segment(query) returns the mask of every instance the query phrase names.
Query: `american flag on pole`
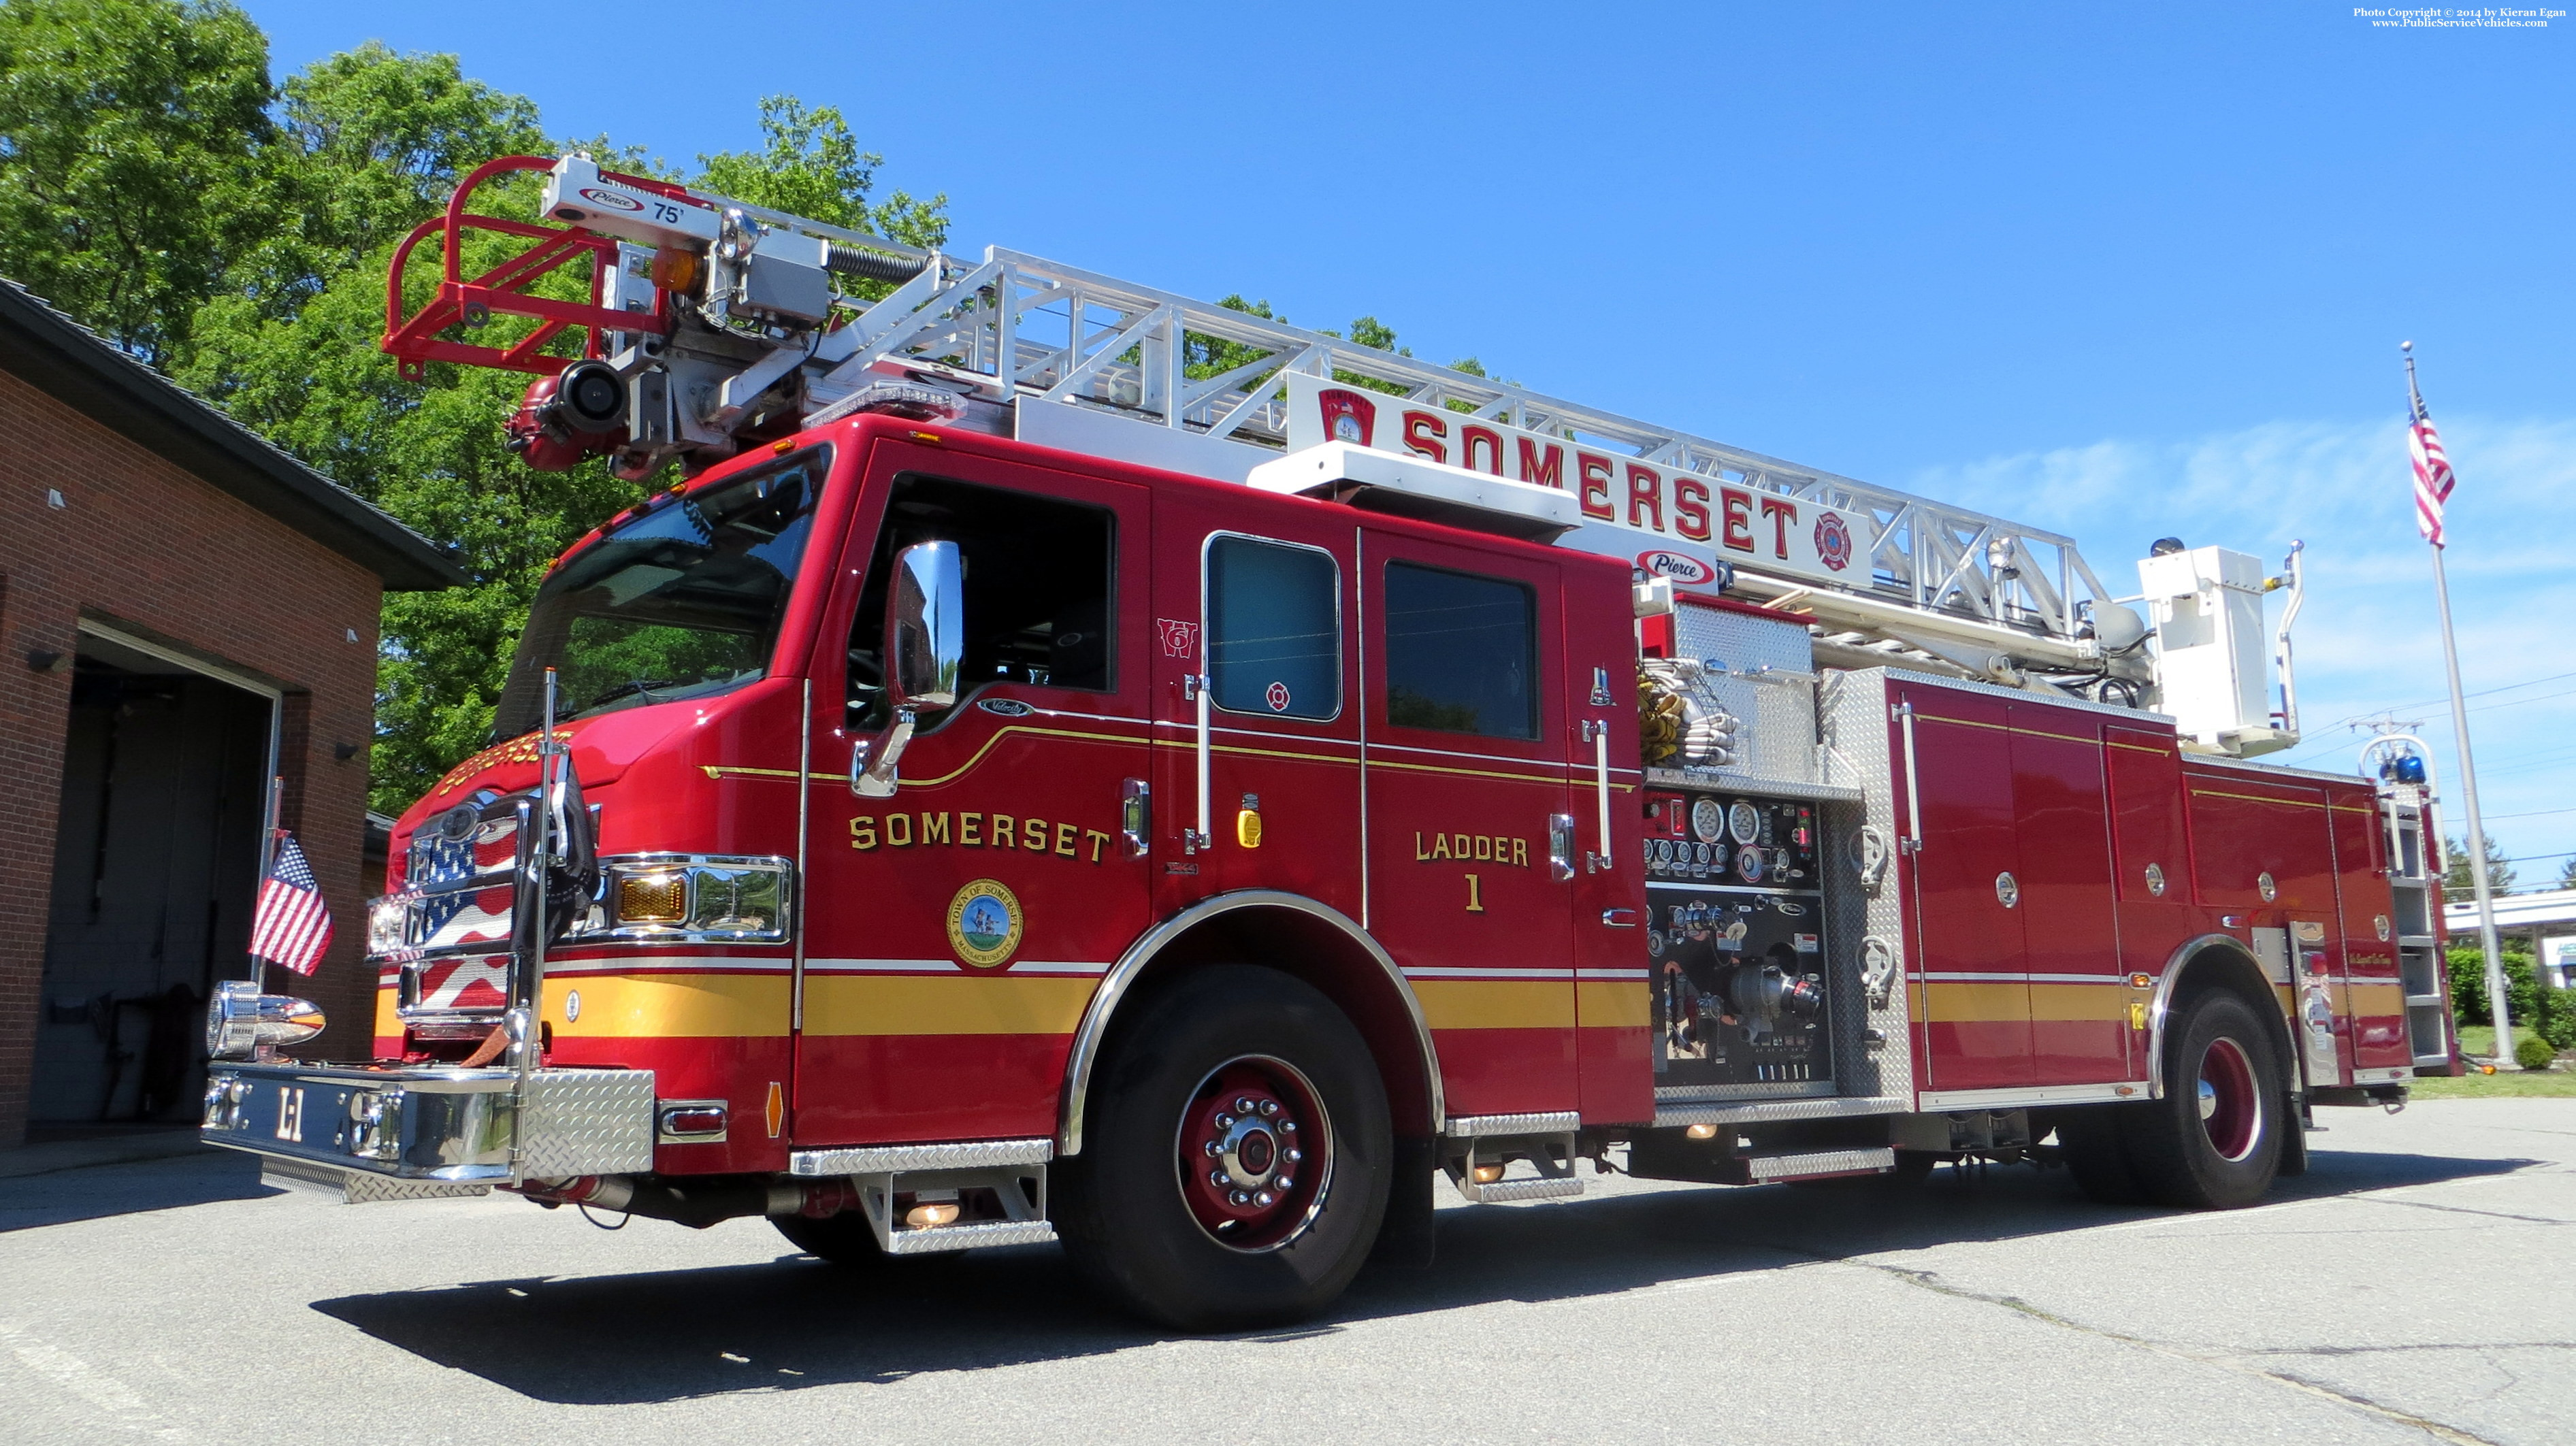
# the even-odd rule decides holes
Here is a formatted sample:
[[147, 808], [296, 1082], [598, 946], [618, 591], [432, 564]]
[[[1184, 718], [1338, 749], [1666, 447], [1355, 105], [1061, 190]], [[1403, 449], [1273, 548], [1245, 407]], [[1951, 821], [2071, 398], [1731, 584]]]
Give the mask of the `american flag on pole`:
[[2411, 413], [2409, 438], [2419, 530], [2433, 546], [2444, 547], [2444, 507], [2457, 481], [2421, 397], [2410, 376]]
[[290, 833], [281, 830], [273, 859], [258, 898], [249, 953], [306, 976], [314, 972], [333, 937], [333, 924], [309, 863]]

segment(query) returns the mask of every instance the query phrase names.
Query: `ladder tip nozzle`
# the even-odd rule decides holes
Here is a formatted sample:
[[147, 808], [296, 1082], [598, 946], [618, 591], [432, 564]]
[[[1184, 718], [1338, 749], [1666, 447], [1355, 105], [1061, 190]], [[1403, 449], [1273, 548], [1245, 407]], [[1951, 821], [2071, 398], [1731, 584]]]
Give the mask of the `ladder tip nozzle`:
[[2412, 345], [2412, 340], [2403, 340], [2401, 343], [2401, 352], [2411, 353]]

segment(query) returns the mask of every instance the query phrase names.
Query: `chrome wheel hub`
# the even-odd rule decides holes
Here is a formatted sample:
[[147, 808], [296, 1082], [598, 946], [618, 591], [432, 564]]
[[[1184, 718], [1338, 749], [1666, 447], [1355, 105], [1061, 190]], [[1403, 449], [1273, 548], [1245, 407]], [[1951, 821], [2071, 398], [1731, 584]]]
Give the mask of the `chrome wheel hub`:
[[1226, 1063], [1203, 1080], [1183, 1114], [1178, 1142], [1181, 1190], [1193, 1218], [1216, 1242], [1245, 1252], [1275, 1249], [1302, 1233], [1320, 1207], [1329, 1174], [1329, 1126], [1312, 1084], [1290, 1064], [1266, 1057], [1246, 1056]]

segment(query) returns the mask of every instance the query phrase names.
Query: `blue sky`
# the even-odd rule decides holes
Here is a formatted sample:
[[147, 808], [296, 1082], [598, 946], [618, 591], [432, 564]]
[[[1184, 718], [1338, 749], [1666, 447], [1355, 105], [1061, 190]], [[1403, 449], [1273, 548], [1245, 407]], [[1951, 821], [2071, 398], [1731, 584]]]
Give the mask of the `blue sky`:
[[2114, 587], [2159, 534], [2279, 556], [2291, 537], [2307, 539], [2313, 588], [2299, 632], [2306, 763], [2348, 769], [2359, 741], [2340, 720], [2393, 707], [2448, 740], [2426, 553], [2410, 526], [2398, 340], [2416, 340], [2428, 399], [2461, 475], [2450, 561], [2468, 687], [2472, 720], [2492, 830], [2534, 883], [2576, 848], [2576, 675], [2576, 457], [2576, 18], [2516, 31], [2376, 29], [2346, 5], [1228, 6], [447, 5], [393, 9], [251, 0], [282, 73], [364, 40], [460, 54], [468, 75], [534, 98], [555, 133], [609, 136], [677, 161], [754, 143], [757, 98], [778, 91], [842, 107], [892, 186], [949, 194], [957, 251], [998, 243], [1202, 297], [1243, 290], [1314, 326], [1373, 312], [1428, 358], [1468, 356], [1538, 389], [2070, 533]]

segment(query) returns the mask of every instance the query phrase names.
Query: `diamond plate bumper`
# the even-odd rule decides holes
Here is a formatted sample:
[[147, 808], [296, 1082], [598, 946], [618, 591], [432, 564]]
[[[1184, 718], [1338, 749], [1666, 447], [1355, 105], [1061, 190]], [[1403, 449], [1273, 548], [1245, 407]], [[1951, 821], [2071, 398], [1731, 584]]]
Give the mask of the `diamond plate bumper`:
[[205, 1142], [353, 1176], [349, 1199], [409, 1198], [402, 1193], [355, 1184], [355, 1178], [478, 1186], [508, 1181], [513, 1134], [518, 1133], [524, 1174], [539, 1177], [645, 1172], [653, 1165], [655, 1091], [651, 1071], [543, 1068], [530, 1076], [522, 1115], [515, 1070], [317, 1065], [281, 1063], [219, 1063], [210, 1069], [201, 1135]]

